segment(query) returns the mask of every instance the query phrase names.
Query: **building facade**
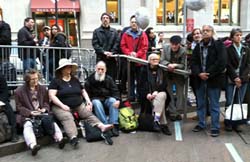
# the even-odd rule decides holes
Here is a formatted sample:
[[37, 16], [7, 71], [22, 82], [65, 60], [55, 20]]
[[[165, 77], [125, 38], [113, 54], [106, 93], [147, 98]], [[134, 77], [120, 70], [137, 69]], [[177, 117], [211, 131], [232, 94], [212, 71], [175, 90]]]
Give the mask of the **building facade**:
[[221, 37], [228, 36], [231, 29], [235, 27], [240, 27], [243, 31], [245, 35], [250, 32], [250, 1], [246, 0], [206, 0], [206, 7], [198, 11], [194, 11], [187, 9], [186, 15], [187, 23], [184, 29], [184, 10], [183, 8], [184, 0], [112, 0], [58, 0], [57, 5], [57, 13], [55, 7], [55, 0], [0, 0], [0, 6], [2, 10], [2, 18], [11, 25], [12, 31], [12, 38], [14, 42], [17, 37], [17, 32], [23, 25], [23, 21], [25, 17], [33, 17], [36, 23], [34, 31], [38, 38], [42, 37], [41, 32], [42, 26], [55, 24], [57, 16], [58, 21], [57, 21], [67, 35], [70, 42], [73, 46], [79, 46], [85, 48], [92, 48], [91, 44], [92, 34], [94, 29], [101, 25], [100, 16], [104, 12], [109, 13], [113, 19], [112, 22], [112, 27], [119, 29], [129, 25], [129, 18], [136, 12], [139, 7], [146, 7], [149, 14], [150, 23], [149, 26], [152, 26], [156, 32], [164, 31], [166, 40], [175, 34], [183, 35], [183, 31], [190, 30], [195, 27], [200, 27], [204, 24], [209, 24], [214, 26], [218, 36]]

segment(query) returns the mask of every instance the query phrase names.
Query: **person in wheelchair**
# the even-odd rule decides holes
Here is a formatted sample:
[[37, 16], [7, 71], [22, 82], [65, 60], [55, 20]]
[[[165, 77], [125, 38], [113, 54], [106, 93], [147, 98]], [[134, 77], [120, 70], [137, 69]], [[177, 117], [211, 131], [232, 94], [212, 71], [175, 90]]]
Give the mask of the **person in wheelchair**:
[[141, 79], [140, 77], [141, 87], [142, 89], [140, 90], [141, 96], [141, 110], [140, 115], [145, 114], [153, 114], [154, 118], [154, 124], [153, 131], [160, 131], [166, 135], [170, 135], [172, 134], [167, 125], [167, 122], [165, 110], [170, 101], [169, 93], [168, 95], [167, 88], [166, 73], [163, 69], [159, 68], [160, 56], [154, 53], [152, 53], [148, 56], [148, 60], [149, 64], [148, 65], [143, 67], [142, 72]]
[[52, 136], [60, 149], [64, 148], [66, 140], [63, 136], [61, 131], [57, 124], [54, 122], [53, 117], [50, 113], [50, 108], [49, 103], [48, 92], [45, 86], [39, 84], [38, 81], [40, 79], [40, 75], [37, 70], [33, 69], [29, 69], [26, 73], [24, 77], [25, 83], [24, 85], [18, 88], [15, 92], [15, 99], [17, 112], [21, 117], [21, 122], [23, 127], [23, 131], [24, 139], [27, 145], [31, 150], [32, 155], [35, 156], [40, 149], [41, 146], [37, 143], [36, 137], [39, 137], [44, 135], [48, 135]]
[[92, 126], [98, 127], [102, 133], [102, 137], [108, 145], [112, 145], [113, 142], [106, 132], [114, 127], [110, 124], [103, 124], [92, 112], [92, 103], [87, 92], [86, 92], [84, 88], [79, 81], [74, 75], [76, 72], [77, 67], [78, 67], [76, 63], [72, 63], [70, 59], [62, 58], [59, 62], [59, 66], [56, 70], [56, 76], [51, 82], [49, 86], [49, 96], [52, 103], [52, 110], [57, 119], [61, 122], [66, 133], [70, 140], [70, 144], [75, 148], [76, 148], [79, 142], [78, 136], [77, 138], [78, 133], [75, 120], [73, 115], [76, 111], [81, 119], [85, 120]]
[[[96, 65], [95, 70], [95, 72], [88, 77], [85, 84], [86, 91], [87, 91], [93, 104], [94, 110], [94, 112], [96, 115], [103, 123], [108, 124], [114, 124], [114, 128], [110, 131], [112, 131], [113, 136], [119, 136], [119, 125], [118, 120], [119, 112], [120, 98], [120, 94], [117, 86], [111, 76], [107, 75], [106, 74], [107, 70], [106, 65], [103, 61], [99, 61]], [[106, 115], [105, 110], [108, 111], [109, 119], [109, 121]]]

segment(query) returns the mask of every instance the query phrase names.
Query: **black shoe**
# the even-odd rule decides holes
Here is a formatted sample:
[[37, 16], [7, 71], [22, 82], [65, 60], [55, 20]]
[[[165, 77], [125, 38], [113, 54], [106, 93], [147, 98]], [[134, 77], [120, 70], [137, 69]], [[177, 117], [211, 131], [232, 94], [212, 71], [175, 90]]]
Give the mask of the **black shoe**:
[[64, 136], [61, 141], [58, 142], [58, 145], [59, 149], [63, 149], [66, 143], [67, 140]]
[[198, 125], [197, 125], [191, 130], [194, 132], [199, 132], [205, 129], [203, 128]]
[[242, 130], [240, 126], [238, 124], [237, 126], [233, 126], [232, 129], [239, 133], [243, 131]]
[[105, 143], [109, 145], [113, 145], [113, 142], [111, 138], [108, 134], [103, 132], [102, 134], [101, 132], [101, 137], [104, 139]]
[[31, 150], [32, 156], [38, 155], [37, 154], [41, 147], [40, 145], [35, 145]]
[[182, 116], [180, 115], [176, 115], [175, 118], [175, 120], [179, 121], [182, 120]]
[[171, 136], [169, 135], [172, 135], [171, 131], [170, 131], [168, 126], [166, 125], [161, 125], [160, 128], [161, 126], [161, 130], [163, 134]]
[[162, 131], [161, 130], [161, 129], [159, 121], [154, 121], [153, 131], [158, 132]]
[[75, 149], [79, 143], [79, 139], [77, 137], [73, 137], [70, 141], [70, 143]]
[[114, 125], [114, 128], [111, 130], [114, 137], [115, 135], [115, 137], [119, 136], [119, 125]]
[[231, 132], [233, 130], [232, 125], [226, 124], [225, 125], [225, 130], [229, 132]]
[[19, 136], [17, 135], [13, 135], [11, 139], [11, 142], [15, 143], [19, 141]]
[[211, 136], [214, 137], [218, 137], [220, 133], [219, 130], [211, 130]]

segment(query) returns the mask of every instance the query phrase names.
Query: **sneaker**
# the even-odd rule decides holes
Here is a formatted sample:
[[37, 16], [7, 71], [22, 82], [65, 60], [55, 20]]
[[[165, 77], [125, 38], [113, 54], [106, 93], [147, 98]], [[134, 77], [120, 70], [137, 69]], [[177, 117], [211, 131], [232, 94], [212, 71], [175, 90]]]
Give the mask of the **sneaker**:
[[41, 147], [40, 145], [35, 145], [31, 150], [32, 156], [38, 155], [37, 154]]
[[161, 129], [159, 121], [154, 121], [153, 131], [158, 132], [162, 131], [161, 130]]
[[105, 143], [109, 145], [113, 145], [113, 142], [111, 138], [108, 134], [104, 133], [101, 133], [101, 137], [103, 138]]
[[75, 149], [79, 143], [79, 139], [77, 137], [73, 137], [70, 141], [70, 143]]
[[249, 124], [250, 126], [250, 120], [249, 120], [246, 122], [248, 126]]
[[211, 130], [211, 136], [214, 137], [218, 137], [220, 133], [219, 130]]
[[58, 145], [59, 149], [63, 149], [66, 143], [66, 139], [67, 140], [64, 136], [61, 141], [58, 142]]
[[171, 136], [169, 135], [173, 135], [172, 134], [167, 125], [161, 125], [160, 128], [161, 126], [161, 130], [163, 134], [167, 135]]
[[198, 125], [197, 125], [191, 130], [194, 132], [199, 132], [205, 129], [203, 128]]

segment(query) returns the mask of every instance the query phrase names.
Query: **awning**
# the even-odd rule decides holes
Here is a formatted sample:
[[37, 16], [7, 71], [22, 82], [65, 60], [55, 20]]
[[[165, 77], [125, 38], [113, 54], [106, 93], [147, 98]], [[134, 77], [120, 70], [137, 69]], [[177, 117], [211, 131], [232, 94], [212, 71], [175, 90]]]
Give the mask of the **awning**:
[[[31, 0], [31, 11], [34, 12], [55, 12], [55, 5], [54, 1], [56, 0]], [[73, 11], [79, 12], [80, 10], [80, 5], [79, 0], [57, 0], [58, 12], [75, 12]]]

